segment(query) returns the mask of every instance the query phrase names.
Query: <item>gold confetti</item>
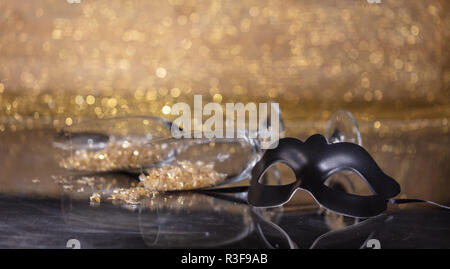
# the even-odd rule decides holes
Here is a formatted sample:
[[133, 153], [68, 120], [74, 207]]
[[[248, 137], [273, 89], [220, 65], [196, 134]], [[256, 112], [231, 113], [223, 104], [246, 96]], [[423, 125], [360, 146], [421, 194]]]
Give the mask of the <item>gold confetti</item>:
[[105, 171], [110, 171], [123, 170], [148, 166], [158, 163], [166, 159], [177, 146], [174, 144], [158, 144], [160, 143], [143, 145], [142, 143], [136, 143], [131, 140], [120, 143], [111, 140], [104, 148], [99, 150], [79, 149], [68, 150], [64, 151], [59, 162], [60, 167], [71, 170], [82, 171], [94, 171], [98, 172]]
[[98, 193], [93, 193], [90, 197], [90, 202], [95, 204], [99, 204], [101, 201], [101, 195]]
[[147, 170], [147, 174], [141, 174], [139, 178], [144, 187], [150, 190], [157, 191], [162, 191], [185, 190], [196, 189], [214, 186], [222, 182], [226, 177], [226, 175], [218, 172], [214, 169], [213, 163], [205, 163], [201, 161], [194, 162], [188, 161], [177, 161], [176, 163], [167, 165], [160, 167]]

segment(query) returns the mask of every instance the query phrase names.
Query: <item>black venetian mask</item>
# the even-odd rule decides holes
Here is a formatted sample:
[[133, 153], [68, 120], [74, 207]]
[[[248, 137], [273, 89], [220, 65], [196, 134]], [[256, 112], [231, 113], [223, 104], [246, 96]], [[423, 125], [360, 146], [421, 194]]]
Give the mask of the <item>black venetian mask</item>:
[[[280, 140], [277, 148], [267, 150], [262, 158], [255, 166], [252, 171], [252, 177], [250, 189], [248, 195], [248, 202], [252, 205], [258, 207], [272, 207], [281, 205], [288, 202], [297, 189], [303, 189], [311, 193], [320, 205], [332, 211], [345, 215], [356, 217], [368, 217], [377, 215], [386, 210], [387, 200], [399, 194], [400, 186], [396, 181], [384, 173], [365, 149], [355, 144], [343, 142], [330, 145], [322, 135], [313, 135], [304, 142], [293, 138], [285, 138]], [[363, 196], [350, 194], [328, 187], [324, 183], [331, 175], [342, 170], [349, 170], [355, 172], [366, 182], [373, 194], [369, 196]], [[261, 184], [260, 180], [267, 170], [276, 163], [283, 163], [287, 165], [294, 171], [297, 181], [288, 185], [274, 186]]]

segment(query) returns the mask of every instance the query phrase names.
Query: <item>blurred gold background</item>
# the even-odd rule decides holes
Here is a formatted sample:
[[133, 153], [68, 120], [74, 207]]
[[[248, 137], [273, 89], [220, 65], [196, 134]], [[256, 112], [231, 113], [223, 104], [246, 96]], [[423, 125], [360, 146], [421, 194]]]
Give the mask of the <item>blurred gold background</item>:
[[[450, 2], [443, 0], [409, 1], [405, 0], [384, 0], [379, 4], [371, 4], [364, 0], [321, 1], [267, 0], [221, 1], [183, 0], [154, 1], [138, 0], [80, 0], [80, 4], [72, 0], [1, 0], [0, 5], [0, 130], [2, 159], [5, 178], [17, 177], [15, 182], [0, 186], [0, 191], [18, 191], [24, 183], [43, 173], [42, 148], [51, 135], [38, 129], [71, 125], [85, 118], [99, 118], [134, 114], [172, 117], [161, 112], [163, 107], [181, 101], [192, 103], [192, 94], [203, 94], [204, 101], [229, 102], [254, 102], [272, 100], [279, 102], [286, 121], [288, 135], [304, 138], [315, 132], [323, 132], [325, 119], [336, 109], [343, 108], [350, 110], [360, 123], [365, 145], [385, 169], [402, 183], [406, 194], [448, 202], [449, 148], [448, 122], [450, 115]], [[23, 158], [30, 158], [28, 170], [18, 177], [16, 172]], [[33, 147], [23, 142], [32, 138], [43, 144]]]
[[156, 1], [86, 0], [71, 4], [67, 0], [24, 1], [6, 0], [0, 3], [0, 70], [1, 116], [18, 120], [24, 117], [49, 119], [70, 123], [84, 116], [102, 117], [129, 114], [160, 114], [162, 107], [184, 99], [191, 100], [192, 94], [199, 93], [216, 101], [250, 101], [271, 99], [280, 102], [288, 118], [326, 117], [333, 109], [344, 107], [362, 111], [367, 115], [412, 117], [449, 116], [450, 78], [449, 48], [450, 27], [449, 4], [445, 1], [384, 1], [380, 4], [369, 4], [366, 0], [350, 1], [217, 1], [183, 0]]

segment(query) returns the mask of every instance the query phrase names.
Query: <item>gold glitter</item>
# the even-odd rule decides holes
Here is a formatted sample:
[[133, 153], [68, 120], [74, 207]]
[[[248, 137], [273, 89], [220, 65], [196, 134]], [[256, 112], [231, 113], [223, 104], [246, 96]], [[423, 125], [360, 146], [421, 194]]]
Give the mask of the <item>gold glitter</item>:
[[77, 178], [61, 176], [52, 176], [55, 183], [61, 185], [65, 191], [85, 192], [87, 186], [92, 192], [90, 199], [92, 205], [98, 205], [102, 199], [111, 200], [114, 204], [116, 202], [134, 205], [139, 204], [146, 198], [153, 197], [159, 192], [164, 191], [197, 189], [216, 185], [220, 183], [225, 179], [226, 175], [217, 172], [212, 163], [206, 163], [199, 161], [195, 162], [185, 161], [181, 161], [175, 163], [156, 168], [148, 169], [146, 173], [139, 176], [140, 182], [136, 184], [134, 180], [124, 186], [123, 183], [119, 185], [119, 181], [114, 177], [106, 178], [102, 176], [82, 176]]
[[62, 168], [79, 171], [95, 171], [99, 172], [104, 171], [112, 171], [139, 168], [143, 166], [148, 166], [165, 160], [169, 153], [170, 155], [176, 145], [158, 144], [149, 144], [145, 146], [141, 143], [126, 141], [121, 143], [110, 141], [105, 148], [99, 150], [79, 149], [74, 149], [73, 152], [69, 150], [63, 153], [69, 156], [62, 156], [59, 164]]
[[165, 114], [170, 114], [171, 110], [171, 107], [166, 105], [166, 107], [165, 105], [162, 109], [162, 112]]
[[107, 198], [115, 202], [122, 202], [128, 204], [140, 204], [141, 200], [142, 200], [149, 197], [154, 194], [153, 193], [152, 191], [145, 188], [141, 186], [136, 186], [138, 187], [122, 188], [114, 189], [112, 194], [111, 195], [111, 196]]
[[172, 97], [176, 97], [180, 96], [181, 91], [179, 91], [181, 90], [177, 88], [173, 88], [170, 93]]
[[63, 185], [63, 189], [68, 191], [72, 191], [73, 189], [73, 185]]
[[222, 182], [226, 178], [225, 174], [218, 173], [214, 168], [213, 163], [205, 163], [201, 161], [194, 162], [186, 161], [177, 161], [175, 164], [171, 164], [156, 168], [148, 169], [146, 175], [142, 174], [139, 177], [145, 188], [155, 191], [189, 190], [214, 186]]
[[91, 95], [88, 95], [86, 98], [86, 103], [90, 105], [93, 105], [95, 102], [95, 97]]
[[222, 95], [218, 93], [216, 93], [215, 95], [214, 93], [213, 100], [214, 102], [219, 103], [222, 101]]
[[99, 204], [101, 201], [101, 195], [98, 193], [93, 193], [90, 197], [90, 202], [95, 204]]
[[71, 126], [73, 124], [73, 120], [69, 117], [67, 119], [66, 117], [65, 123], [67, 126]]
[[79, 95], [78, 94], [75, 98], [75, 103], [79, 105], [82, 105], [84, 103], [84, 99], [83, 96]]
[[379, 129], [381, 126], [381, 125], [380, 121], [375, 121], [374, 123], [374, 127], [375, 129]]
[[166, 69], [162, 67], [158, 67], [156, 70], [156, 72], [155, 72], [157, 77], [161, 78], [165, 78], [167, 74], [167, 73]]
[[113, 108], [117, 106], [117, 100], [114, 98], [110, 98], [107, 103], [109, 107]]

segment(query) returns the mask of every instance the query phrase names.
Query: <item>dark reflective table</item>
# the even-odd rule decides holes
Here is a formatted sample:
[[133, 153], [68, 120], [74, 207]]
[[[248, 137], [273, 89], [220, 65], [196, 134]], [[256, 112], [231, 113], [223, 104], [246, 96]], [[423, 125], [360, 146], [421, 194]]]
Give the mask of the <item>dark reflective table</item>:
[[[67, 173], [58, 167], [50, 144], [56, 131], [49, 129], [11, 131], [0, 132], [0, 168], [0, 248], [127, 248], [363, 248], [450, 248], [450, 212], [423, 204], [391, 205], [386, 213], [370, 219], [353, 219], [322, 211], [307, 193], [298, 191], [291, 202], [280, 208], [258, 210], [246, 205], [245, 193], [227, 194], [221, 195], [196, 192], [161, 193], [145, 199], [135, 206], [103, 200], [100, 204], [90, 204], [89, 197], [95, 189], [85, 185], [78, 185], [68, 189], [55, 182], [55, 178]], [[422, 198], [448, 205], [450, 188], [448, 181], [449, 171], [449, 136], [439, 128], [418, 129], [406, 132], [393, 123], [390, 134], [371, 131], [371, 124], [362, 122], [362, 127], [365, 146], [385, 172], [397, 179], [402, 187], [401, 198]], [[305, 122], [288, 122], [288, 130], [292, 136], [304, 139], [313, 133], [319, 133], [323, 126]], [[106, 176], [102, 183], [105, 187], [111, 183], [119, 187], [129, 186], [131, 179], [120, 174], [111, 177]]]
[[132, 208], [105, 202], [94, 207], [84, 200], [72, 200], [70, 196], [63, 195], [61, 199], [29, 198], [4, 195], [0, 196], [1, 219], [0, 228], [0, 248], [63, 248], [72, 247], [69, 240], [74, 239], [78, 241], [81, 248], [298, 248], [302, 249], [317, 248], [450, 248], [450, 214], [446, 211], [425, 206], [417, 206], [409, 205], [402, 209], [394, 206], [385, 214], [369, 219], [357, 220], [320, 211], [310, 206], [290, 206], [268, 210], [256, 210], [240, 202], [214, 197], [200, 193], [181, 193], [177, 194], [165, 194], [146, 200], [140, 205]]

